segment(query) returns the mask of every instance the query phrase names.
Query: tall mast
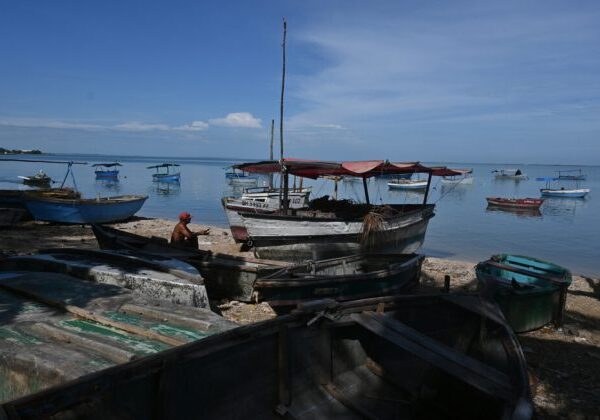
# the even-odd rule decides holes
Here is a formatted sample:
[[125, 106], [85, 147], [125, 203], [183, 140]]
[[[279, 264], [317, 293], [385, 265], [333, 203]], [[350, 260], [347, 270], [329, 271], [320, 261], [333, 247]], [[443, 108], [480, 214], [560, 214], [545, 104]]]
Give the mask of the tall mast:
[[[282, 67], [282, 79], [280, 105], [280, 157], [281, 179], [282, 187], [280, 191], [280, 206], [286, 213], [289, 206], [288, 199], [288, 176], [287, 171], [284, 166], [283, 156], [284, 150], [283, 141], [283, 125], [284, 103], [285, 82], [286, 60], [286, 45], [287, 23], [285, 17], [283, 20], [283, 31], [282, 54], [283, 58]], [[283, 197], [281, 196], [283, 191]]]
[[[274, 120], [273, 118], [271, 122], [270, 141], [270, 151], [269, 160], [273, 161], [273, 155], [274, 135]], [[273, 188], [273, 175], [272, 172], [269, 176], [269, 188]]]

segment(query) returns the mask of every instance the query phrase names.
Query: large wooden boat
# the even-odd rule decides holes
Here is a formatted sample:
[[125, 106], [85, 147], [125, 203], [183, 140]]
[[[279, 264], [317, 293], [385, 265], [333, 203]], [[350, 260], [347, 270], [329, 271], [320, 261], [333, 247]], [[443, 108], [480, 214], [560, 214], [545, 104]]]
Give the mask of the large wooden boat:
[[253, 285], [258, 278], [282, 269], [288, 265], [279, 261], [260, 260], [253, 258], [242, 257], [219, 253], [177, 247], [169, 244], [166, 239], [154, 237], [149, 238], [105, 226], [93, 225], [93, 231], [101, 248], [111, 250], [127, 250], [134, 251], [142, 257], [146, 256], [159, 262], [163, 259], [177, 259], [187, 262], [196, 268], [202, 276], [210, 299], [228, 299], [249, 302], [253, 301]]
[[[429, 220], [434, 214], [434, 205], [426, 204], [432, 175], [451, 175], [457, 173], [446, 168], [427, 168], [417, 162], [405, 163], [392, 163], [385, 161], [337, 162], [325, 162], [288, 159], [280, 161], [269, 161], [240, 164], [234, 167], [252, 173], [269, 173], [282, 171], [284, 178], [284, 199], [280, 210], [268, 213], [237, 211], [246, 231], [247, 245], [253, 247], [256, 257], [290, 261], [317, 260], [367, 252], [413, 253], [422, 245]], [[326, 196], [311, 201], [308, 209], [289, 209], [287, 195], [289, 174], [311, 178], [328, 175], [341, 176], [352, 176], [362, 178], [366, 204], [359, 204], [346, 200], [331, 200]], [[422, 205], [370, 205], [366, 180], [374, 176], [400, 173], [429, 173]]]
[[341, 301], [371, 297], [391, 295], [409, 292], [418, 285], [424, 256], [412, 254], [359, 254], [352, 256], [319, 261], [310, 261], [303, 264], [294, 265], [258, 279], [254, 284], [256, 299], [267, 301], [277, 312], [282, 312], [300, 303], [317, 298], [329, 298]]
[[102, 284], [108, 284], [132, 290], [143, 296], [168, 301], [174, 304], [181, 304], [198, 307], [209, 307], [208, 298], [202, 277], [194, 267], [179, 260], [170, 258], [154, 258], [131, 254], [126, 251], [100, 251], [66, 248], [62, 249], [43, 250], [38, 254], [12, 257], [0, 260], [0, 271], [32, 271], [61, 273]]
[[362, 300], [340, 304], [331, 301], [317, 302], [289, 315], [232, 330], [118, 366], [112, 367], [38, 393], [3, 403], [0, 407], [6, 418], [86, 418], [99, 416], [123, 419], [143, 418], [202, 419], [246, 418], [267, 419], [292, 418], [301, 420], [326, 418], [413, 419], [532, 419], [533, 411], [524, 357], [518, 342], [495, 307], [481, 302], [478, 297], [445, 295]]
[[524, 256], [501, 254], [478, 264], [476, 268], [476, 274], [480, 284], [482, 295], [497, 302], [502, 310], [509, 324], [515, 332], [523, 332], [539, 328], [551, 322], [561, 325], [568, 288], [571, 283], [571, 273], [567, 269], [552, 263]]
[[[175, 304], [169, 301], [141, 295], [114, 285], [99, 284], [54, 272], [9, 272], [0, 272], [0, 376], [0, 402], [4, 402], [59, 385], [85, 376], [105, 369], [204, 338], [220, 331], [231, 329], [234, 325], [207, 309]], [[112, 417], [109, 412], [100, 409], [95, 415]], [[15, 415], [14, 411], [9, 414], [1, 407], [2, 418]], [[23, 411], [21, 418], [28, 417]], [[35, 418], [41, 417], [30, 413]]]
[[124, 196], [101, 197], [93, 199], [71, 199], [35, 196], [25, 196], [25, 205], [35, 220], [73, 224], [102, 223], [107, 223], [125, 220], [133, 216], [142, 207], [148, 196], [142, 195], [122, 195]]

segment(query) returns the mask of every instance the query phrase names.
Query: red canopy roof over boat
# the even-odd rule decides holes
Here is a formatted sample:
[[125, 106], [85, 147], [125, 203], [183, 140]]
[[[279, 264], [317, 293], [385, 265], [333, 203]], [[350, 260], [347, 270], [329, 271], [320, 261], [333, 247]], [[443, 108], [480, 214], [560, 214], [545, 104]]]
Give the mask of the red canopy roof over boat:
[[[430, 173], [435, 176], [449, 176], [462, 174], [463, 172], [457, 171], [444, 167], [427, 167], [422, 165], [418, 162], [392, 162], [381, 160], [338, 162], [307, 160], [289, 158], [284, 158], [283, 164], [288, 173], [298, 176], [316, 179], [320, 176], [328, 175], [349, 176], [368, 178], [374, 176], [413, 173]], [[238, 164], [233, 166], [236, 169], [252, 173], [276, 173], [281, 172], [281, 166], [279, 161], [261, 161], [255, 162]]]

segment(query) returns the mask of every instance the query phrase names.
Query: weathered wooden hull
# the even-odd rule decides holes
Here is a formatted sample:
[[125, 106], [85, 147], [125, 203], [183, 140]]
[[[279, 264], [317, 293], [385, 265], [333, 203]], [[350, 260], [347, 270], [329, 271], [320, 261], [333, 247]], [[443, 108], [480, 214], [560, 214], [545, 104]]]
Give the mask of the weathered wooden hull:
[[0, 373], [0, 401], [6, 401], [61, 384], [101, 370], [200, 339], [220, 331], [232, 328], [232, 324], [207, 309], [175, 305], [141, 296], [113, 285], [97, 284], [58, 273], [22, 272], [1, 272], [0, 277]]
[[274, 272], [286, 266], [286, 264], [276, 261], [261, 260], [189, 249], [183, 249], [171, 246], [164, 240], [158, 240], [154, 238], [147, 238], [104, 226], [93, 225], [93, 230], [101, 249], [124, 250], [130, 250], [159, 259], [164, 258], [176, 258], [191, 264], [201, 273], [210, 299], [229, 299], [249, 302], [253, 300], [253, 285], [257, 278]]
[[385, 219], [382, 231], [372, 232], [368, 242], [363, 241], [362, 234], [364, 224], [362, 219], [345, 221], [340, 219], [330, 219], [311, 217], [282, 216], [270, 214], [263, 214], [240, 213], [257, 257], [278, 260], [292, 261], [319, 260], [367, 252], [400, 253], [407, 254], [416, 252], [422, 245], [430, 217], [434, 216], [432, 204]]
[[554, 264], [528, 257], [509, 255], [498, 255], [489, 260], [478, 264], [476, 270], [481, 292], [484, 297], [497, 302], [509, 324], [515, 332], [524, 332], [540, 328], [552, 322], [560, 326], [566, 301], [567, 289], [571, 282], [571, 275], [569, 271]]
[[148, 197], [139, 195], [137, 196], [122, 196], [94, 199], [71, 199], [36, 197], [26, 197], [25, 204], [27, 208], [36, 220], [72, 224], [101, 223], [107, 223], [124, 220], [129, 218], [139, 211]]
[[332, 309], [318, 305], [293, 314], [215, 335], [193, 343], [86, 376], [78, 380], [20, 399], [4, 403], [1, 407], [7, 418], [40, 418], [52, 416], [56, 419], [97, 416], [125, 419], [133, 418], [274, 419], [285, 417], [300, 419], [333, 418], [391, 418], [530, 419], [533, 414], [524, 358], [518, 342], [495, 311], [480, 305], [477, 297], [422, 297], [400, 299], [374, 299], [340, 305]]
[[543, 199], [528, 198], [516, 199], [511, 199], [499, 197], [487, 197], [486, 199], [489, 205], [501, 207], [513, 208], [518, 209], [531, 209], [535, 210], [540, 208], [544, 201]]
[[13, 257], [0, 260], [0, 271], [32, 271], [62, 273], [101, 284], [105, 284], [117, 286], [134, 291], [140, 295], [169, 302], [175, 304], [207, 308], [209, 307], [208, 298], [202, 277], [195, 268], [179, 260], [163, 258], [159, 260], [130, 255], [125, 252], [114, 252], [71, 249], [44, 250], [39, 254]]
[[311, 262], [283, 269], [272, 274], [258, 279], [254, 285], [257, 300], [266, 301], [278, 312], [284, 312], [303, 302], [320, 298], [329, 298], [341, 301], [406, 293], [418, 285], [423, 257], [418, 255], [360, 254], [354, 256]]

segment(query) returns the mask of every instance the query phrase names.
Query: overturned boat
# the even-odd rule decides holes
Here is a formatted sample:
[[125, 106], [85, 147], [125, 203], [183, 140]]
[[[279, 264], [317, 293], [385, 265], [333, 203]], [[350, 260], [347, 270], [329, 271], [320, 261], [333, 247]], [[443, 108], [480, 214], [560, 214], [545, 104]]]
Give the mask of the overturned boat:
[[422, 418], [499, 419], [531, 419], [533, 412], [524, 358], [518, 342], [495, 307], [481, 302], [477, 296], [445, 295], [362, 300], [340, 304], [328, 300], [312, 303], [289, 315], [229, 331], [118, 366], [112, 367], [35, 394], [4, 403], [1, 407], [7, 418], [34, 417], [50, 417], [57, 419], [101, 415], [115, 418], [249, 418], [272, 419], [280, 418], [309, 419], [323, 418], [416, 419]]
[[[234, 325], [207, 309], [173, 304], [164, 300], [145, 297], [114, 285], [91, 283], [59, 272], [0, 272], [0, 387], [0, 401], [8, 401], [68, 382], [107, 368], [198, 340], [220, 331], [231, 329]], [[0, 410], [4, 419], [7, 412]]]
[[61, 273], [102, 284], [107, 284], [122, 287], [149, 298], [161, 299], [176, 304], [209, 308], [208, 298], [202, 277], [194, 267], [179, 260], [171, 258], [161, 258], [143, 257], [123, 251], [99, 251], [63, 248], [59, 249], [42, 250], [39, 254], [11, 257], [0, 260], [0, 272], [27, 271]]
[[[267, 213], [243, 211], [236, 212], [243, 223], [248, 246], [254, 247], [256, 257], [290, 261], [316, 260], [366, 252], [413, 253], [422, 245], [429, 220], [434, 216], [434, 205], [427, 202], [432, 176], [445, 176], [459, 174], [444, 167], [426, 167], [417, 162], [401, 163], [391, 163], [386, 161], [328, 162], [289, 159], [239, 164], [235, 168], [252, 173], [267, 173], [282, 172], [284, 189], [280, 210]], [[331, 200], [326, 196], [312, 200], [307, 209], [292, 209], [289, 204], [288, 179], [290, 174], [314, 179], [324, 176], [352, 176], [363, 181], [366, 204], [359, 204], [346, 200]], [[428, 177], [422, 204], [386, 205], [370, 205], [366, 179], [376, 176], [408, 173], [427, 173]]]

